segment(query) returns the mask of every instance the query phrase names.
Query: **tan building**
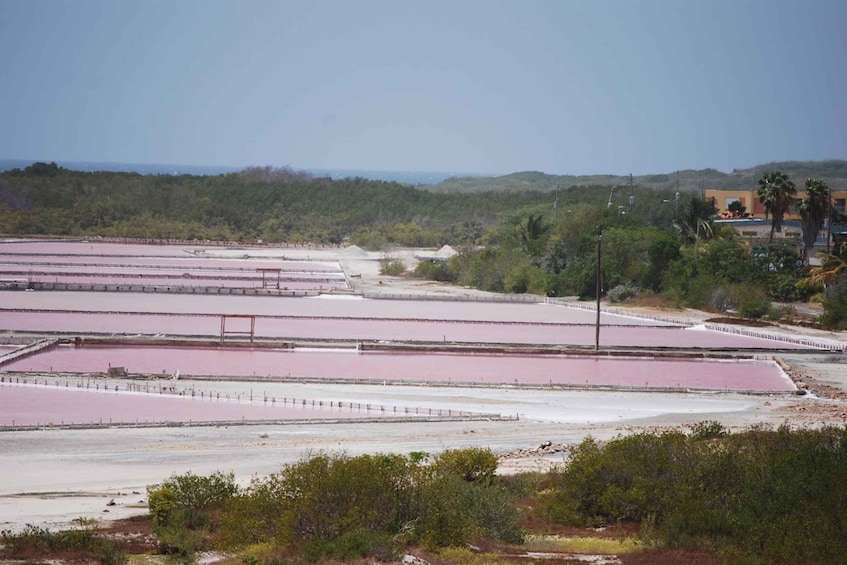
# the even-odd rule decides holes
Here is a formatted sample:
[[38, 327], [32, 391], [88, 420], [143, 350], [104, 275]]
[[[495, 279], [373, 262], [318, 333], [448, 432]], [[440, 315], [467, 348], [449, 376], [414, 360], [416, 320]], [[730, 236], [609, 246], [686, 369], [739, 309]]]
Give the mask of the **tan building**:
[[[756, 219], [765, 218], [765, 208], [758, 197], [757, 189], [741, 190], [729, 190], [707, 189], [704, 196], [707, 202], [712, 201], [720, 215], [726, 216], [729, 207], [733, 202], [737, 202], [746, 209], [747, 214]], [[832, 191], [832, 197], [833, 205], [841, 214], [845, 214], [845, 204], [847, 204], [847, 191]], [[795, 220], [799, 219], [796, 206], [792, 205], [789, 213], [785, 215], [785, 220]], [[798, 190], [796, 196], [797, 200], [805, 198], [804, 190]]]

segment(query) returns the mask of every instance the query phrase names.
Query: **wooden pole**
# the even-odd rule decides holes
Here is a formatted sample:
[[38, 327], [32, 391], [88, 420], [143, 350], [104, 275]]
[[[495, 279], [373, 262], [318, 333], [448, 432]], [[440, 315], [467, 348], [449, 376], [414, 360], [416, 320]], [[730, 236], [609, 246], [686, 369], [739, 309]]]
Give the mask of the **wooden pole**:
[[602, 288], [601, 279], [601, 251], [602, 231], [599, 225], [598, 227], [597, 246], [597, 261], [596, 284], [596, 312], [595, 335], [595, 351], [599, 351], [600, 325], [600, 314], [601, 316], [600, 301]]

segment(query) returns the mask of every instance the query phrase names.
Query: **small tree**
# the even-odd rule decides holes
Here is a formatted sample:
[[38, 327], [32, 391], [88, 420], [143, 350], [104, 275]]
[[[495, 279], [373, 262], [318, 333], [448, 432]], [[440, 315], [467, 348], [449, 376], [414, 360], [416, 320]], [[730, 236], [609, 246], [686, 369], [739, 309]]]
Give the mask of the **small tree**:
[[739, 218], [746, 217], [746, 207], [742, 205], [740, 201], [737, 200], [732, 202], [728, 205], [727, 209], [730, 213], [732, 218]]

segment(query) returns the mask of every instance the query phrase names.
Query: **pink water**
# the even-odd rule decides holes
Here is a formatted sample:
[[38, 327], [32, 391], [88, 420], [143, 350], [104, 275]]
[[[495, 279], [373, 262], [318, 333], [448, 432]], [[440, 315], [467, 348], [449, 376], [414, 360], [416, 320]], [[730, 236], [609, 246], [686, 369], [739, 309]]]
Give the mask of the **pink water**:
[[219, 350], [168, 348], [80, 348], [61, 347], [5, 366], [6, 371], [32, 371], [105, 372], [111, 366], [122, 366], [132, 373], [173, 374], [178, 370], [181, 375], [267, 376], [388, 381], [421, 381], [443, 383], [476, 383], [490, 385], [577, 385], [663, 388], [684, 388], [745, 391], [792, 391], [795, 386], [773, 362], [604, 357], [497, 355], [359, 353], [343, 351]]
[[0, 383], [0, 425], [35, 425], [137, 423], [234, 421], [348, 418], [391, 416], [392, 412], [339, 407], [301, 405], [283, 404], [282, 399], [272, 403], [228, 400], [224, 397], [198, 397], [131, 393], [60, 387], [28, 387]]
[[[375, 300], [347, 297], [336, 299], [326, 297], [306, 298], [197, 295], [193, 296], [95, 292], [0, 292], [0, 307], [24, 308], [33, 310], [50, 309], [98, 312], [157, 312], [161, 313], [214, 314], [228, 313], [349, 318], [378, 318], [505, 322], [545, 322], [595, 324], [595, 312], [550, 304], [420, 300]], [[601, 318], [603, 325], [672, 325], [668, 323], [602, 312]]]
[[119, 256], [113, 257], [73, 255], [53, 256], [29, 255], [12, 256], [4, 254], [3, 261], [7, 264], [40, 266], [44, 265], [63, 266], [146, 266], [178, 268], [218, 268], [241, 269], [254, 271], [258, 268], [269, 268], [296, 271], [308, 270], [314, 272], [338, 272], [340, 268], [337, 263], [325, 262], [313, 262], [261, 259], [240, 260], [236, 259], [219, 259], [199, 258], [190, 256], [182, 257], [133, 257]]
[[6, 241], [0, 242], [0, 254], [47, 254], [78, 255], [87, 254], [137, 256], [186, 256], [186, 250], [203, 249], [202, 245], [193, 246], [175, 245], [152, 245], [86, 242], [46, 241], [23, 240], [21, 241]]
[[[185, 278], [154, 278], [150, 277], [82, 276], [52, 275], [35, 274], [26, 276], [27, 281], [37, 282], [94, 285], [100, 285], [180, 287], [254, 288], [263, 288], [262, 278], [254, 278], [246, 280], [219, 279], [199, 277]], [[311, 290], [315, 291], [324, 290], [342, 289], [348, 287], [344, 281], [290, 281], [280, 280], [279, 289], [296, 290]], [[266, 288], [276, 288], [276, 279], [267, 282]]]
[[[0, 264], [0, 277], [59, 276], [65, 275], [78, 276], [100, 275], [105, 276], [118, 276], [135, 275], [179, 277], [202, 277], [207, 278], [216, 277], [249, 278], [262, 280], [262, 274], [254, 270], [221, 268], [209, 268], [205, 269], [191, 268], [175, 268], [167, 269], [159, 267], [143, 266], [107, 266], [73, 265], [66, 266], [42, 265], [35, 267], [28, 265]], [[343, 272], [294, 270], [281, 270], [279, 278], [283, 280], [288, 279], [325, 280], [344, 280]], [[265, 278], [277, 280], [276, 273], [268, 273]]]
[[[595, 341], [595, 326], [540, 323], [517, 323], [503, 324], [479, 322], [410, 320], [376, 320], [258, 316], [254, 330], [258, 338], [373, 340], [401, 340], [405, 341], [537, 344], [591, 346]], [[33, 332], [98, 333], [125, 335], [165, 335], [215, 337], [220, 335], [220, 316], [214, 315], [108, 314], [24, 312], [4, 311], [0, 316], [0, 330]], [[760, 349], [799, 348], [803, 346], [756, 338], [733, 335], [712, 331], [659, 326], [601, 326], [601, 346], [614, 346]], [[227, 330], [249, 330], [249, 322], [242, 320], [227, 320]]]

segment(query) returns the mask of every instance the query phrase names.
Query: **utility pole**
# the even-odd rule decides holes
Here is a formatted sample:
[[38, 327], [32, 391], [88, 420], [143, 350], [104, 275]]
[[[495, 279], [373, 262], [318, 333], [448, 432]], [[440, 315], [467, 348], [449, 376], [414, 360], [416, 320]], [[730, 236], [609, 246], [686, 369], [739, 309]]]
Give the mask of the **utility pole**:
[[[830, 249], [831, 231], [830, 224], [831, 226], [832, 194], [832, 189], [827, 182], [828, 194], [827, 208], [826, 227], [826, 244], [827, 254], [830, 254]], [[807, 258], [808, 260], [808, 253]]]
[[633, 176], [634, 175], [630, 174], [630, 193], [629, 200], [630, 214], [632, 214], [634, 210], [635, 202], [633, 182]]
[[561, 185], [556, 185], [556, 189], [554, 202], [553, 206], [554, 210], [554, 216], [557, 220], [558, 216], [559, 192], [559, 189]]
[[600, 302], [602, 288], [601, 275], [601, 252], [602, 230], [600, 226], [597, 226], [598, 233], [597, 238], [597, 260], [596, 283], [596, 312], [595, 335], [595, 351], [599, 351], [600, 327], [600, 317], [601, 313]]

